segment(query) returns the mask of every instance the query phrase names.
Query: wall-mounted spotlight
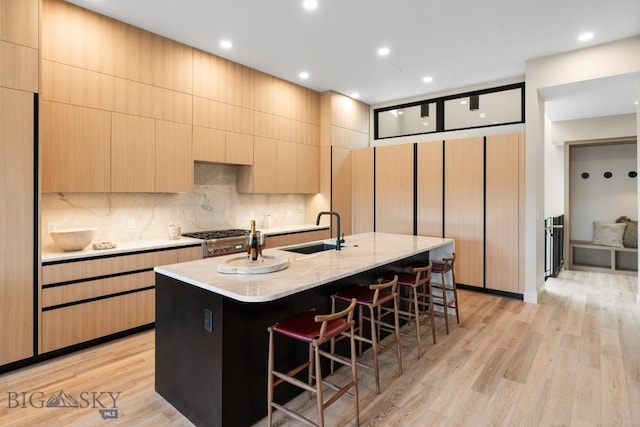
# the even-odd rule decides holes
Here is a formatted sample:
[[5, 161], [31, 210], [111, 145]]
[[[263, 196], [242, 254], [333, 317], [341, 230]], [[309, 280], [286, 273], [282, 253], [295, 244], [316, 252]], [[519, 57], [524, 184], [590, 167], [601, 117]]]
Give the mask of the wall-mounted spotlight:
[[589, 174], [588, 172], [583, 172], [581, 175], [582, 178], [584, 179], [588, 179], [590, 175]]
[[612, 177], [614, 175], [611, 172], [607, 171], [604, 173], [604, 177], [608, 179]]
[[470, 96], [469, 107], [470, 111], [477, 111], [479, 108], [479, 95], [472, 95]]
[[424, 103], [419, 107], [421, 107], [420, 112], [421, 110], [421, 117], [429, 117], [429, 105], [428, 103]]

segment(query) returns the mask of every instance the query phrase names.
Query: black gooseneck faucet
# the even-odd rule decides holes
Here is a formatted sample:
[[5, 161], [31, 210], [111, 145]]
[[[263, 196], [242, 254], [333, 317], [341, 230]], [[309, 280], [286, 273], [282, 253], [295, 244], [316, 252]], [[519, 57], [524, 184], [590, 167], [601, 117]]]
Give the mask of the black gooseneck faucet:
[[336, 250], [340, 250], [341, 248], [341, 243], [345, 241], [340, 237], [340, 217], [338, 213], [334, 211], [322, 211], [318, 213], [316, 221], [316, 225], [319, 225], [320, 220], [321, 216], [325, 215], [329, 215], [334, 216], [337, 218], [337, 233]]

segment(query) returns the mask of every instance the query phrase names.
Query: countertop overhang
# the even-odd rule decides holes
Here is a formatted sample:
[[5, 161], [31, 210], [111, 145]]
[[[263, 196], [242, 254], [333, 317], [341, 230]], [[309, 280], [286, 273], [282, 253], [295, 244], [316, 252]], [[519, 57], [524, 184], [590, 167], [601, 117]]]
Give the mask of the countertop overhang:
[[304, 255], [286, 251], [282, 248], [264, 250], [265, 255], [287, 256], [291, 262], [287, 269], [271, 273], [251, 275], [218, 273], [217, 266], [228, 258], [236, 255], [211, 258], [164, 266], [156, 267], [155, 272], [238, 301], [253, 303], [266, 302], [275, 300], [415, 255], [429, 251], [432, 259], [451, 254], [454, 249], [453, 239], [371, 232], [346, 237], [346, 242], [352, 246], [343, 247], [340, 251], [330, 250], [309, 255]]

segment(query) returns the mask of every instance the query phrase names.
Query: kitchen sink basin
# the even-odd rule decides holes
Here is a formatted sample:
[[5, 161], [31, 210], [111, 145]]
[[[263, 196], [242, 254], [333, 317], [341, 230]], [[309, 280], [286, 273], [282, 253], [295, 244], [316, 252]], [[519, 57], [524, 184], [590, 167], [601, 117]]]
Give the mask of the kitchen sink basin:
[[285, 251], [298, 253], [303, 254], [311, 254], [324, 251], [331, 250], [336, 250], [336, 244], [319, 243], [315, 243], [310, 245], [306, 245], [289, 248], [281, 249]]
[[[293, 252], [303, 254], [311, 254], [336, 249], [335, 240], [330, 243], [327, 241], [319, 242], [287, 248], [283, 248], [284, 251]], [[342, 242], [341, 245], [341, 251], [346, 247], [351, 247], [354, 245], [347, 243]]]

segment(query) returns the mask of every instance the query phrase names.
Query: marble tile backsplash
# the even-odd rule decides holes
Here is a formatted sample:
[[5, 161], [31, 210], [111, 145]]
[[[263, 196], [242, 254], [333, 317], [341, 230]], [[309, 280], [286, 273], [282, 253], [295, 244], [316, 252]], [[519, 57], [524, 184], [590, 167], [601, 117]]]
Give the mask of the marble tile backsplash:
[[164, 238], [168, 236], [168, 223], [175, 222], [181, 225], [182, 232], [231, 228], [248, 228], [251, 219], [255, 219], [261, 228], [264, 215], [271, 215], [271, 226], [281, 226], [301, 224], [305, 222], [305, 196], [294, 194], [241, 194], [236, 192], [236, 166], [196, 163], [194, 174], [194, 192], [177, 194], [157, 193], [43, 193], [41, 202], [42, 248], [53, 247], [53, 242], [47, 232], [48, 224], [54, 223], [57, 228], [94, 227], [98, 229], [95, 241], [128, 241], [152, 238]]

